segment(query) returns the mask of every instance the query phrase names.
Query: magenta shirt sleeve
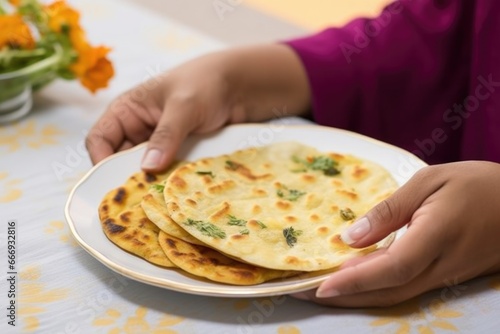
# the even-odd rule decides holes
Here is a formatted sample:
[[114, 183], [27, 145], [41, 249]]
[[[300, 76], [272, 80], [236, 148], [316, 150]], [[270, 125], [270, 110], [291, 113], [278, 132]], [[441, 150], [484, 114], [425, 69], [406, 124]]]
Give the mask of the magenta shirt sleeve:
[[[457, 97], [466, 93], [470, 71], [470, 56], [473, 1], [448, 0], [434, 1], [401, 0], [386, 7], [378, 18], [370, 19], [357, 19], [342, 28], [329, 28], [315, 35], [286, 42], [299, 56], [307, 73], [311, 88], [313, 116], [317, 123], [353, 130], [394, 144], [413, 151], [419, 139], [441, 123], [444, 111], [457, 101]], [[439, 151], [427, 160], [431, 162], [438, 162], [456, 160], [459, 154], [460, 131], [447, 131], [447, 145], [440, 145]]]

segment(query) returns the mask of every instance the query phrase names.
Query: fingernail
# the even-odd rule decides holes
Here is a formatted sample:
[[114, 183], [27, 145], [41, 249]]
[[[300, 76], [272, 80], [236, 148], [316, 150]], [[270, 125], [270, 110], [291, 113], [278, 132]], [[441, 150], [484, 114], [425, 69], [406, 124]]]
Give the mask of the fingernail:
[[356, 222], [346, 230], [341, 233], [341, 238], [344, 242], [348, 244], [352, 244], [362, 238], [369, 233], [371, 229], [371, 225], [367, 217], [363, 217]]
[[159, 166], [162, 153], [160, 150], [156, 149], [150, 149], [146, 154], [143, 159], [141, 166], [142, 168], [147, 169], [153, 169], [158, 167]]
[[341, 295], [339, 291], [334, 289], [329, 289], [321, 290], [323, 289], [318, 289], [316, 293], [316, 297], [319, 298], [326, 298], [335, 297]]

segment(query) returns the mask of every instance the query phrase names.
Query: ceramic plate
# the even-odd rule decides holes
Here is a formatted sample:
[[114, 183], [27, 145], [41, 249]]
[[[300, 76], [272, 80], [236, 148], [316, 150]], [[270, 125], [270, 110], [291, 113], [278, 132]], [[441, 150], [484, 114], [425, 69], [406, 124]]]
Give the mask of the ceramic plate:
[[[327, 273], [315, 273], [268, 282], [252, 286], [233, 286], [196, 278], [175, 269], [166, 269], [149, 263], [142, 259], [124, 251], [109, 241], [101, 229], [97, 210], [101, 200], [108, 191], [121, 185], [132, 174], [140, 170], [140, 162], [146, 148], [144, 144], [130, 150], [118, 153], [104, 160], [91, 169], [88, 173], [73, 189], [66, 204], [66, 217], [72, 233], [80, 245], [95, 258], [113, 270], [132, 279], [152, 285], [168, 289], [192, 294], [229, 297], [251, 297], [287, 294], [315, 288], [328, 277]], [[401, 149], [361, 135], [342, 130], [314, 125], [285, 125], [277, 123], [271, 124], [266, 123], [229, 126], [218, 132], [208, 135], [191, 137], [185, 141], [178, 155], [178, 159], [191, 160], [233, 152], [234, 150], [265, 145], [281, 141], [297, 141], [314, 147], [322, 151], [334, 151], [340, 153], [352, 154], [376, 162], [389, 170], [400, 185], [404, 184], [415, 172], [426, 164], [411, 154]], [[395, 238], [399, 237], [404, 231], [400, 230]]]

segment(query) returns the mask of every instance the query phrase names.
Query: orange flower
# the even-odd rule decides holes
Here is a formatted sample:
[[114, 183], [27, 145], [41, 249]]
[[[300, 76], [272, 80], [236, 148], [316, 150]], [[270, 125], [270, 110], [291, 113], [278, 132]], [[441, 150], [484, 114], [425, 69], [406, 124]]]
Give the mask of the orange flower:
[[65, 29], [69, 28], [70, 31], [74, 29], [80, 29], [79, 24], [80, 14], [66, 3], [64, 0], [59, 0], [45, 7], [45, 10], [49, 18], [48, 23], [50, 29], [55, 32], [60, 33]]
[[31, 49], [35, 46], [35, 42], [30, 30], [28, 26], [23, 20], [21, 16], [15, 14], [13, 15], [4, 15], [0, 16], [0, 49], [6, 46], [18, 48]]
[[88, 46], [84, 49], [78, 50], [78, 58], [76, 62], [70, 66], [70, 70], [79, 78], [81, 83], [93, 93], [95, 93], [98, 89], [107, 87], [109, 80], [114, 76], [114, 69], [111, 62], [106, 57], [110, 49], [102, 46], [94, 47]]
[[107, 87], [108, 81], [114, 74], [114, 70], [112, 64], [106, 57], [110, 49], [103, 47], [93, 47], [89, 45], [84, 32], [79, 23], [80, 14], [71, 7], [63, 0], [59, 0], [45, 7], [46, 12], [49, 18], [48, 25], [51, 30], [58, 33], [64, 33], [67, 31], [72, 47], [76, 52], [77, 56], [77, 60], [70, 66], [70, 70], [78, 77], [82, 84], [93, 93], [100, 88]]
[[17, 7], [18, 6], [19, 6], [21, 0], [9, 0], [9, 3], [12, 5]]

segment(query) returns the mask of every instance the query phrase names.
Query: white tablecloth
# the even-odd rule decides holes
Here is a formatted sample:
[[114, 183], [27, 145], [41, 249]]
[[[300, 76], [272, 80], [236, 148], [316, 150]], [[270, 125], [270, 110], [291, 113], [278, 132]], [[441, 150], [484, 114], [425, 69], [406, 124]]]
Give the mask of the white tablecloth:
[[[92, 96], [75, 82], [57, 81], [37, 94], [35, 108], [29, 116], [17, 123], [0, 127], [0, 244], [2, 257], [0, 261], [0, 288], [2, 316], [0, 323], [0, 333], [156, 333], [278, 333], [283, 334], [340, 332], [345, 333], [448, 333], [456, 331], [467, 333], [498, 333], [500, 322], [500, 276], [484, 278], [454, 286], [454, 282], [448, 282], [448, 287], [425, 295], [393, 308], [352, 310], [327, 308], [286, 296], [254, 299], [236, 299], [195, 296], [171, 291], [136, 282], [116, 274], [89, 255], [72, 239], [64, 217], [64, 206], [72, 186], [92, 167], [84, 147], [85, 133], [112, 99], [121, 92], [151, 76], [195, 56], [224, 47], [221, 43], [158, 14], [126, 1], [74, 0], [73, 4], [82, 10], [84, 23], [91, 41], [113, 46], [112, 57], [118, 72], [109, 89]], [[7, 247], [9, 221], [16, 221], [16, 260], [14, 269], [9, 269]], [[9, 325], [9, 302], [15, 300], [15, 326]], [[9, 295], [11, 271], [16, 272], [15, 298]]]

